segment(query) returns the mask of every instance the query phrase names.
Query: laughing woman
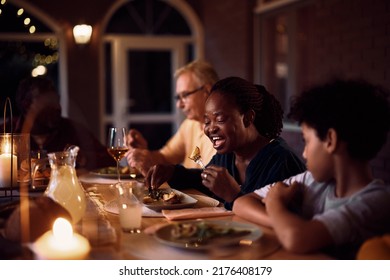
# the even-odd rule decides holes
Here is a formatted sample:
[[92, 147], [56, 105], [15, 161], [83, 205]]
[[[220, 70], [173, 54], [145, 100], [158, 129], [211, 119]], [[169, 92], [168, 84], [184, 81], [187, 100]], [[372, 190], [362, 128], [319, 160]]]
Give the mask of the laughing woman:
[[205, 105], [204, 132], [209, 138], [217, 152], [204, 169], [187, 169], [180, 165], [157, 165], [150, 169], [146, 179], [147, 185], [157, 188], [166, 181], [172, 188], [179, 189], [184, 187], [197, 189], [222, 201], [227, 209], [231, 209], [235, 199], [244, 194], [251, 192], [272, 182], [278, 181], [302, 172], [306, 169], [300, 158], [296, 156], [279, 135], [282, 128], [283, 112], [279, 103], [263, 86], [257, 86], [239, 77], [230, 77], [218, 81], [212, 88]]

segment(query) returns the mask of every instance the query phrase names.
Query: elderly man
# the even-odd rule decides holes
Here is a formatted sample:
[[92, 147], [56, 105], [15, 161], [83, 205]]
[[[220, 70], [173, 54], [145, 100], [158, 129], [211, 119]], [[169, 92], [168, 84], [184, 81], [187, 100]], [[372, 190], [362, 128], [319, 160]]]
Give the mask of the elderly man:
[[175, 71], [176, 87], [176, 106], [182, 110], [186, 117], [176, 133], [169, 139], [165, 146], [158, 150], [151, 151], [147, 149], [148, 143], [138, 130], [131, 129], [128, 135], [128, 143], [131, 148], [127, 155], [127, 160], [129, 165], [137, 169], [145, 176], [150, 168], [156, 164], [182, 164], [188, 168], [194, 168], [198, 167], [193, 161], [188, 158], [193, 150], [197, 145], [200, 149], [202, 158], [207, 164], [215, 152], [209, 139], [204, 135], [203, 128], [204, 112], [205, 102], [212, 86], [218, 79], [218, 75], [212, 66], [208, 63], [204, 61], [194, 61]]

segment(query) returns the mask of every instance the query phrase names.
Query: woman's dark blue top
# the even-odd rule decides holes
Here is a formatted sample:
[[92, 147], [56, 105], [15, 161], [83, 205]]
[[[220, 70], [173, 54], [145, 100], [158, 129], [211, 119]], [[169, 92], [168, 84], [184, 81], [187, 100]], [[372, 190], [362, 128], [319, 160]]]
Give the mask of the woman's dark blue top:
[[[278, 137], [258, 152], [249, 164], [246, 171], [245, 183], [240, 181], [239, 174], [235, 164], [235, 157], [234, 153], [222, 154], [215, 154], [211, 160], [207, 165], [215, 165], [225, 167], [240, 185], [241, 190], [240, 195], [247, 194], [268, 184], [283, 180], [297, 174], [301, 173], [307, 169], [302, 160], [296, 155], [282, 138]], [[223, 202], [226, 209], [232, 209], [233, 202], [227, 202], [213, 194], [209, 189], [202, 185], [201, 169], [187, 169], [180, 165], [176, 165], [174, 175], [172, 179], [168, 181], [169, 185], [173, 188], [177, 189], [192, 188], [196, 189]]]

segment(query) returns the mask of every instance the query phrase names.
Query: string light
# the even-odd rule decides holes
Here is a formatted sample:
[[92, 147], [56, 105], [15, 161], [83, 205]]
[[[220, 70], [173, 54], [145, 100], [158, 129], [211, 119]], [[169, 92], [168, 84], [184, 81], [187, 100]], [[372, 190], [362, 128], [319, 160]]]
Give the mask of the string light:
[[38, 66], [32, 70], [31, 74], [34, 78], [35, 77], [46, 74], [47, 72], [47, 68], [45, 66], [41, 65]]
[[[36, 31], [36, 27], [33, 25], [32, 24], [29, 28], [28, 26], [31, 24], [31, 19], [28, 17], [26, 17], [23, 21], [24, 25], [28, 27], [28, 32], [31, 34], [35, 33]], [[24, 10], [23, 8], [19, 8], [17, 12], [17, 16], [20, 17], [24, 14]], [[5, 0], [1, 0], [4, 1], [5, 3]]]
[[[5, 5], [6, 1], [7, 0], [1, 0], [0, 3], [1, 5]], [[0, 16], [2, 13], [2, 9], [0, 9]]]
[[[51, 55], [47, 55], [36, 54], [32, 62], [32, 66], [35, 67], [33, 71], [32, 75], [41, 75], [46, 74], [47, 70], [45, 66], [53, 63], [57, 63], [59, 59], [59, 55], [57, 51]], [[24, 8], [16, 8], [16, 16], [22, 20], [23, 24], [27, 29], [30, 34], [33, 34], [37, 32], [37, 27], [33, 24], [33, 19], [29, 17]], [[44, 40], [44, 46], [52, 50], [58, 50], [58, 42], [56, 38], [48, 38]], [[6, 4], [7, 0], [0, 0], [0, 7]], [[21, 53], [25, 53], [22, 50], [25, 46], [20, 46]], [[4, 8], [0, 10], [0, 15], [4, 12]]]
[[[31, 35], [32, 34], [36, 32], [36, 26], [32, 25], [31, 26], [32, 21], [30, 17], [29, 18], [28, 16], [23, 19], [23, 23], [27, 28], [28, 26], [28, 31]], [[25, 12], [24, 8], [19, 8], [16, 13], [17, 17], [21, 17]], [[4, 6], [7, 1], [5, 0], [0, 0], [0, 4]], [[1, 10], [0, 8], [0, 14], [4, 13], [3, 12], [2, 8]]]
[[51, 49], [57, 49], [58, 47], [58, 42], [56, 38], [47, 38], [46, 40], [45, 38], [44, 45], [47, 47]]

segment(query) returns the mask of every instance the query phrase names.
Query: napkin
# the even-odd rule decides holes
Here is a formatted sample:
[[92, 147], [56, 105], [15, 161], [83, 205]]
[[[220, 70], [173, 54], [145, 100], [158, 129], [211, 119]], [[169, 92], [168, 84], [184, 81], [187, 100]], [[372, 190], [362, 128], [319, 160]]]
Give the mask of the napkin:
[[200, 218], [206, 218], [213, 217], [226, 216], [233, 215], [234, 213], [222, 207], [205, 207], [203, 208], [190, 208], [184, 209], [166, 210], [162, 210], [162, 214], [169, 220], [195, 219]]

